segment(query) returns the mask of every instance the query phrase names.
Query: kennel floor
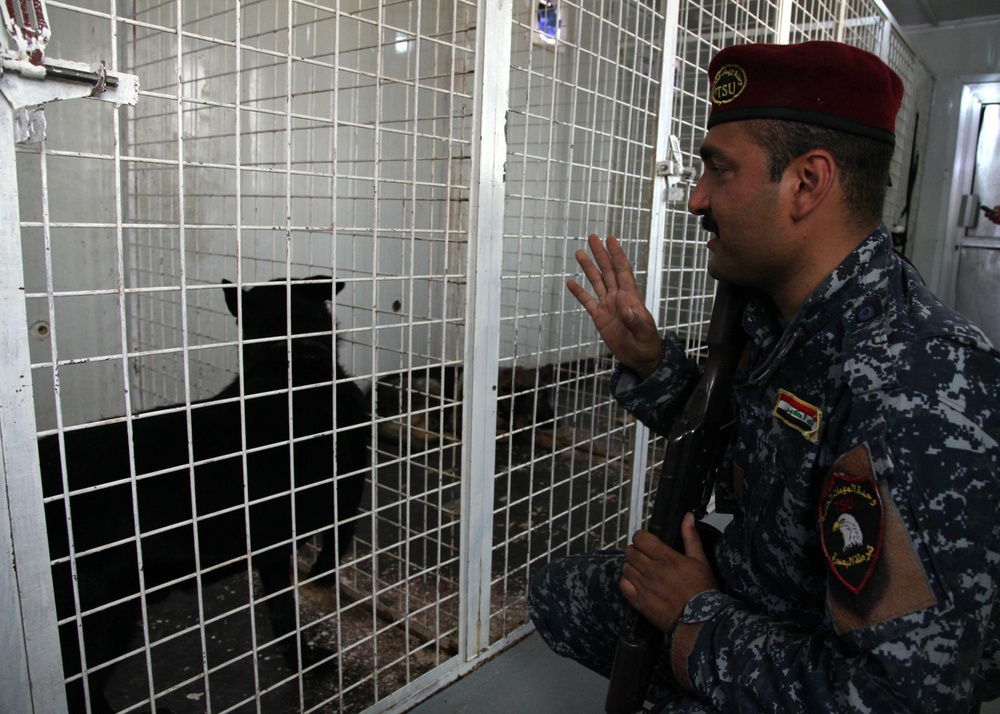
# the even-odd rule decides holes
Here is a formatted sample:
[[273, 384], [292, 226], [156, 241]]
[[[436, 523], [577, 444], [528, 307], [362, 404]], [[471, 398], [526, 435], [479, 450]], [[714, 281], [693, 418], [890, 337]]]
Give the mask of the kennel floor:
[[[458, 505], [460, 500], [459, 447], [437, 446], [424, 457], [379, 451], [375, 489], [362, 507], [362, 513], [379, 512], [374, 522], [366, 517], [360, 521], [355, 546], [340, 574], [339, 603], [335, 591], [318, 585], [301, 590], [304, 636], [310, 641], [343, 653], [341, 670], [309, 676], [302, 693], [307, 709], [359, 712], [412, 678], [430, 670], [455, 654], [458, 622]], [[260, 597], [259, 582], [249, 586], [245, 574], [214, 583], [204, 594], [205, 616], [212, 619], [201, 638], [197, 593], [180, 591], [154, 607], [149, 612], [152, 666], [158, 704], [178, 714], [204, 712], [210, 700], [212, 711], [256, 711], [251, 692], [264, 690], [264, 710], [291, 714], [300, 711], [298, 685], [275, 650], [262, 652], [257, 671], [248, 655], [254, 638], [250, 611], [245, 604], [250, 588]], [[554, 480], [565, 481], [595, 456], [566, 449], [555, 455], [536, 438], [519, 437], [497, 449], [498, 491], [514, 505], [496, 514], [496, 541], [508, 543], [494, 554], [494, 567], [507, 576], [495, 585], [494, 602], [502, 613], [491, 621], [491, 635], [497, 639], [527, 621], [522, 595], [527, 583], [529, 554], [541, 552], [544, 540], [559, 535], [561, 525], [529, 534], [525, 529], [532, 518], [543, 518], [550, 507], [565, 511], [567, 502], [587, 503], [590, 484], [579, 478], [553, 496], [529, 493], [528, 462], [537, 470], [550, 469]], [[139, 640], [136, 653], [115, 667], [107, 692], [113, 707], [127, 709], [143, 699], [150, 680]], [[263, 611], [256, 619], [258, 641], [269, 639], [269, 619]], [[200, 652], [204, 645], [210, 674], [208, 687], [204, 681]], [[594, 519], [601, 517], [602, 501], [590, 493]], [[338, 606], [344, 610], [341, 618], [328, 617]], [[372, 637], [372, 621], [378, 621], [378, 636]], [[409, 639], [401, 627], [390, 624], [406, 622]], [[531, 664], [524, 676], [533, 677]], [[514, 648], [525, 653], [523, 643]]]

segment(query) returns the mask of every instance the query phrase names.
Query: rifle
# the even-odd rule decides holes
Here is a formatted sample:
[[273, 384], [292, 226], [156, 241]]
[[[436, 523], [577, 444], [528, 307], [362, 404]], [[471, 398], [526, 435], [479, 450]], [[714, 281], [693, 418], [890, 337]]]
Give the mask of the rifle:
[[[742, 354], [746, 336], [740, 324], [748, 299], [747, 291], [719, 282], [708, 333], [708, 357], [703, 375], [673, 425], [667, 442], [663, 465], [647, 530], [675, 550], [684, 552], [680, 531], [681, 523], [685, 513], [694, 512], [696, 517], [703, 517], [714, 487], [715, 477], [724, 455], [726, 442], [719, 436], [729, 417], [729, 385]], [[631, 714], [642, 710], [652, 673], [664, 634], [633, 608], [629, 607], [626, 612], [616, 649], [605, 707], [606, 714]]]
[[[905, 257], [908, 238], [908, 226], [910, 219], [910, 212], [912, 197], [919, 165], [919, 155], [917, 151], [917, 137], [920, 115], [916, 113], [914, 122], [910, 161], [905, 196], [905, 203], [899, 217], [900, 225], [893, 226], [902, 230], [891, 233], [893, 247], [898, 249], [899, 253]], [[905, 215], [906, 223], [902, 222]]]

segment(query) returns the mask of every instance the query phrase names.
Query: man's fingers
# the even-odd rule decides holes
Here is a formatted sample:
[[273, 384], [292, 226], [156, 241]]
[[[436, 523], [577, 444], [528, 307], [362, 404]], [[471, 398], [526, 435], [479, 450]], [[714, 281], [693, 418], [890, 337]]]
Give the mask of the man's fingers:
[[648, 531], [644, 530], [638, 530], [633, 535], [633, 548], [640, 551], [650, 559], [662, 559], [667, 555], [670, 550], [662, 540]]
[[637, 286], [633, 269], [618, 239], [613, 236], [609, 236], [607, 243], [607, 248], [610, 260], [610, 263], [614, 270], [616, 284], [620, 289], [627, 290], [637, 290]]
[[593, 316], [599, 302], [575, 281], [570, 278], [567, 282], [567, 287], [571, 293], [577, 300], [587, 311], [592, 316]]
[[605, 244], [597, 234], [589, 234], [588, 245], [593, 256], [593, 261], [583, 249], [576, 252], [576, 259], [593, 288], [598, 300], [602, 302], [608, 293], [620, 289], [637, 291], [635, 276], [631, 265], [618, 239], [610, 235]]
[[638, 591], [633, 583], [628, 578], [624, 577], [619, 581], [619, 589], [629, 604], [635, 607], [638, 599]]
[[625, 553], [626, 566], [629, 566], [641, 573], [645, 572], [648, 568], [653, 559], [645, 552], [634, 545], [626, 546]]
[[[607, 249], [597, 234], [590, 234], [588, 237], [588, 245], [595, 262], [598, 269], [597, 273], [601, 276], [601, 282], [609, 292], [618, 288], [616, 269]], [[608, 247], [610, 248], [613, 237], [609, 237], [608, 242]]]
[[603, 300], [607, 294], [609, 287], [607, 283], [605, 271], [601, 270], [590, 258], [585, 251], [579, 249], [576, 253], [577, 261], [594, 291], [598, 300]]

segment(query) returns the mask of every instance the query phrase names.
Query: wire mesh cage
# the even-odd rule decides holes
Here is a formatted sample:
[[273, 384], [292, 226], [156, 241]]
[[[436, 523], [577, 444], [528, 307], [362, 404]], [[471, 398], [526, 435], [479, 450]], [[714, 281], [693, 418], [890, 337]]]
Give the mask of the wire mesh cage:
[[[218, 3], [135, 3], [128, 18], [106, 9], [64, 4], [53, 11], [53, 25], [80, 29], [49, 47], [72, 56], [106, 51], [140, 77], [142, 92], [136, 108], [53, 106], [47, 143], [22, 151], [23, 234], [29, 315], [37, 328], [32, 348], [39, 437], [57, 453], [63, 483], [46, 489], [50, 529], [61, 520], [64, 542], [54, 549], [56, 580], [80, 581], [74, 604], [59, 604], [70, 699], [100, 709], [89, 683], [97, 681], [117, 711], [153, 701], [176, 710], [236, 710], [257, 698], [265, 709], [366, 708], [455, 654], [458, 575], [458, 478], [453, 465], [460, 427], [441, 418], [462, 396], [406, 389], [404, 403], [391, 399], [400, 374], [453, 370], [461, 357], [470, 170], [472, 48], [476, 15], [473, 4], [453, 3]], [[294, 592], [294, 651], [310, 638], [322, 658], [308, 684], [282, 662], [273, 602]], [[300, 568], [290, 581], [273, 587], [262, 573], [274, 544], [257, 545], [259, 521], [287, 517], [292, 513], [284, 549], [299, 543]], [[88, 583], [115, 570], [105, 561], [125, 559], [130, 593], [90, 597]], [[103, 456], [107, 474], [92, 474], [84, 441], [103, 442], [109, 429], [125, 441], [123, 466], [115, 453]], [[141, 618], [141, 633], [128, 644], [100, 642], [99, 625], [120, 616]], [[119, 533], [90, 541], [95, 508], [134, 511]], [[192, 571], [176, 576], [165, 564], [175, 531], [194, 542]], [[168, 422], [181, 431], [175, 454], [154, 460], [151, 429], [167, 439]], [[438, 424], [423, 448], [408, 440], [419, 414]], [[215, 559], [210, 542], [232, 533], [246, 543]], [[314, 468], [335, 491], [304, 487], [299, 474]], [[310, 503], [326, 498], [329, 514], [308, 523]], [[199, 435], [213, 430], [226, 447], [202, 447]], [[327, 378], [312, 378], [309, 364], [326, 360]], [[277, 377], [266, 388], [255, 381], [258, 368]], [[324, 308], [315, 322], [304, 315], [314, 302]]]
[[[927, 130], [915, 118], [929, 102], [931, 79], [882, 17], [865, 3], [761, 0], [476, 3], [471, 0], [248, 0], [224, 2], [74, 0], [47, 3], [52, 33], [47, 56], [105, 61], [110, 72], [138, 77], [137, 103], [70, 101], [46, 104], [47, 139], [17, 146], [18, 223], [25, 323], [14, 328], [27, 353], [33, 423], [25, 422], [40, 493], [10, 509], [38, 507], [34, 527], [53, 583], [38, 598], [58, 625], [59, 642], [42, 647], [75, 711], [399, 711], [530, 631], [525, 594], [534, 572], [555, 557], [622, 544], [640, 519], [659, 467], [661, 446], [609, 396], [613, 361], [565, 285], [588, 233], [619, 235], [661, 327], [681, 333], [692, 356], [701, 355], [713, 294], [700, 222], [686, 212], [687, 184], [669, 196], [654, 169], [673, 134], [686, 166], [696, 165], [707, 114], [707, 65], [714, 52], [735, 42], [840, 39], [880, 52], [908, 81], [887, 216], [903, 215], [907, 172]], [[483, 166], [501, 165], [500, 191], [486, 196]], [[496, 120], [496, 156], [483, 156], [489, 120]]]

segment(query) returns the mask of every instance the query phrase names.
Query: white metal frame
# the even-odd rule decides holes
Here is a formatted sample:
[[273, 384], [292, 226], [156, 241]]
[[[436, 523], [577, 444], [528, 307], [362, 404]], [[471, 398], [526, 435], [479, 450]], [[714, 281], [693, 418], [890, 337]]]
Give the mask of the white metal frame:
[[64, 711], [66, 706], [61, 673], [61, 661], [42, 507], [41, 481], [38, 463], [30, 360], [23, 330], [27, 320], [24, 301], [16, 167], [14, 151], [14, 109], [6, 100], [0, 100], [0, 185], [4, 185], [8, 200], [0, 201], [0, 406], [0, 548], [0, 642], [4, 643], [8, 664], [0, 678], [0, 711]]
[[[468, 230], [468, 244], [453, 252], [446, 271], [464, 271], [466, 283], [443, 298], [453, 304], [464, 291], [464, 379], [462, 430], [458, 653], [392, 693], [378, 693], [370, 711], [402, 711], [437, 691], [531, 631], [529, 623], [516, 624], [493, 637], [489, 627], [495, 615], [493, 562], [496, 471], [498, 394], [497, 366], [505, 360], [501, 341], [507, 319], [500, 296], [504, 291], [504, 241], [510, 188], [506, 174], [512, 150], [506, 135], [511, 108], [512, 38], [525, 4], [517, 0], [498, 0], [477, 4], [471, 160], [468, 226], [452, 225], [450, 231]], [[65, 705], [38, 469], [30, 358], [25, 341], [26, 312], [21, 269], [21, 227], [16, 192], [0, 205], [0, 487], [0, 638], [18, 645], [0, 683], [0, 709], [14, 711], [62, 711]], [[672, 200], [667, 180], [655, 179], [651, 199], [649, 236], [631, 236], [639, 258], [638, 272], [645, 277], [646, 302], [663, 327], [683, 329], [692, 353], [698, 353], [712, 291], [690, 248], [699, 229], [688, 218], [684, 202]], [[745, 26], [731, 26], [717, 16], [705, 42], [713, 48], [745, 39], [772, 38], [782, 43], [811, 37], [864, 38], [884, 53], [891, 37], [891, 22], [871, 20], [867, 9], [885, 10], [879, 0], [870, 0], [851, 18], [850, 0], [762, 0], [753, 6], [771, 21], [763, 25], [742, 1], [728, 4], [747, 11]], [[704, 107], [679, 105], [675, 91], [684, 69], [675, 62], [681, 30], [686, 10], [714, 11], [696, 0], [663, 0], [662, 65], [656, 78], [660, 90], [654, 154], [661, 162], [670, 154], [671, 134], [681, 125], [693, 136], [702, 124]], [[627, 445], [628, 531], [641, 526], [657, 458], [648, 428], [629, 425], [632, 443]], [[184, 213], [186, 167], [198, 165], [185, 157], [185, 136], [176, 137], [176, 161], [147, 162], [176, 172], [180, 208], [176, 224], [181, 248], [180, 306], [185, 325], [191, 296], [197, 292], [185, 277], [185, 243], [194, 232]], [[284, 119], [284, 154], [279, 172], [288, 178], [296, 173], [293, 154], [294, 45], [289, 31], [284, 52], [274, 52], [284, 64], [284, 109], [260, 113]], [[378, 306], [355, 305], [351, 314], [370, 320], [370, 344], [355, 344], [354, 353], [373, 382], [388, 373], [374, 355], [382, 345], [377, 323]], [[243, 271], [242, 238], [245, 232], [242, 176], [260, 168], [245, 166], [239, 149], [231, 167], [237, 177], [235, 226], [236, 284], [250, 283]], [[17, 187], [11, 112], [0, 112], [0, 185]], [[251, 131], [244, 123], [242, 13], [236, 13], [235, 144]], [[293, 199], [289, 179], [282, 199], [287, 220], [276, 228], [286, 236], [284, 272], [292, 272]], [[124, 276], [129, 267], [119, 262], [118, 321], [122, 335], [130, 331], [127, 303]], [[372, 266], [379, 265], [380, 184], [374, 181]], [[673, 277], [698, 273], [683, 300], [667, 297]], [[116, 193], [116, 236], [119, 258], [126, 256], [122, 196]], [[185, 33], [182, 3], [176, 3], [176, 57], [184, 56]], [[184, 126], [185, 100], [180, 77], [172, 110], [178, 126]], [[389, 28], [381, 4], [373, 27], [382, 48]], [[570, 48], [533, 46], [557, 65]], [[116, 142], [113, 158], [118, 184], [122, 185], [123, 156]], [[698, 49], [691, 67], [703, 75], [709, 56]], [[560, 316], [576, 310], [562, 291], [557, 301]], [[291, 28], [295, 8], [312, 4], [288, 0], [286, 23]], [[190, 343], [185, 329], [180, 350], [185, 356], [201, 347]], [[573, 43], [574, 14], [570, 11], [565, 42]], [[373, 132], [376, 144], [384, 140], [376, 114]], [[804, 3], [810, 3], [808, 20], [796, 21]], [[441, 328], [457, 335], [462, 330], [451, 323]], [[406, 370], [417, 366], [411, 355], [403, 361]], [[691, 161], [697, 145], [683, 147]], [[51, 367], [60, 366], [60, 355], [52, 354]], [[127, 360], [123, 359], [125, 385], [129, 383]], [[363, 328], [349, 329], [363, 342]], [[409, 138], [415, 155], [418, 131]], [[353, 179], [337, 175], [333, 185]], [[193, 395], [187, 390], [183, 401], [189, 406]], [[57, 434], [64, 427], [57, 411]], [[39, 154], [45, 171], [46, 150]], [[564, 269], [575, 276], [575, 263]], [[554, 553], [533, 556], [542, 561]], [[156, 99], [171, 100], [165, 91]]]
[[[665, 249], [667, 242], [667, 213], [670, 187], [667, 180], [655, 182], [651, 205], [652, 212], [647, 260], [645, 270], [647, 277], [645, 300], [647, 308], [656, 314], [664, 278], [662, 267], [665, 262]], [[648, 427], [640, 423], [637, 427], [635, 457], [632, 473], [629, 531], [633, 532], [642, 526], [644, 519], [648, 474], [647, 445], [651, 437]], [[681, 1], [677, 0], [667, 0], [664, 13], [665, 17], [663, 48], [664, 61], [661, 69], [660, 88], [674, 88], [675, 64], [672, 60], [677, 54], [677, 33]], [[656, 156], [662, 161], [669, 155], [671, 135], [674, 121], [674, 93], [668, 89], [660, 92], [659, 111], [660, 115], [656, 139]]]
[[[44, 103], [90, 97], [114, 103], [136, 104], [137, 84], [134, 76], [113, 74], [112, 86], [100, 92], [84, 82], [64, 82], [56, 78], [55, 69], [98, 76], [88, 64], [51, 59], [42, 67], [42, 56], [32, 62], [5, 49], [0, 54], [0, 185], [5, 186], [5, 200], [0, 202], [0, 554], [0, 604], [0, 639], [10, 655], [10, 668], [0, 677], [0, 708], [4, 711], [65, 711], [66, 703], [61, 674], [61, 655], [46, 537], [37, 444], [31, 361], [22, 326], [27, 325], [15, 143], [22, 134], [17, 122], [27, 120], [32, 124], [23, 140], [34, 142], [45, 141]], [[44, 21], [44, 2], [36, 11], [35, 22]], [[45, 43], [30, 43], [36, 52], [44, 54]], [[16, 18], [8, 17], [5, 6], [4, 15], [16, 29]], [[107, 79], [103, 67], [98, 70]]]
[[462, 660], [470, 661], [487, 648], [490, 616], [491, 528], [497, 399], [496, 386], [499, 345], [500, 304], [495, 298], [501, 290], [504, 177], [507, 147], [505, 134], [509, 81], [510, 34], [513, 0], [480, 3], [476, 74], [479, 83], [475, 105], [476, 129], [474, 136], [475, 183], [471, 203], [472, 224], [469, 251], [467, 322], [470, 327], [466, 334], [466, 368], [471, 374], [463, 416], [467, 447], [463, 449], [462, 526], [462, 580], [464, 593], [460, 635]]

